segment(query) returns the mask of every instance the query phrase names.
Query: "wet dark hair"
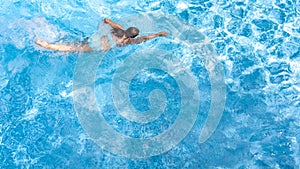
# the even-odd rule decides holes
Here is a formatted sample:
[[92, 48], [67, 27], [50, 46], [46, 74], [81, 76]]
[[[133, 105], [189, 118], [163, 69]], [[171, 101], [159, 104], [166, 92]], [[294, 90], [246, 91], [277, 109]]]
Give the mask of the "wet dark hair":
[[139, 30], [138, 29], [134, 27], [132, 27], [128, 28], [125, 32], [125, 36], [130, 38], [134, 38], [139, 35]]
[[114, 28], [111, 30], [112, 34], [113, 34], [119, 38], [122, 38], [125, 33], [125, 31], [121, 29], [115, 28]]

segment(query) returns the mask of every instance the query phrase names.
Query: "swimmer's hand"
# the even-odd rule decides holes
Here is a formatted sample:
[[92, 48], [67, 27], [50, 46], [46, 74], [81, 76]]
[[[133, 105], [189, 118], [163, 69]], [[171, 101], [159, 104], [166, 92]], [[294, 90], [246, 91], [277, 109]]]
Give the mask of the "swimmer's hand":
[[108, 22], [112, 21], [107, 18], [106, 17], [103, 21], [105, 22], [103, 23], [110, 23]]
[[42, 47], [46, 48], [48, 45], [49, 44], [45, 41], [43, 41], [39, 39], [38, 38], [35, 42], [35, 44], [36, 44]]
[[165, 32], [162, 32], [156, 33], [156, 36], [166, 36], [170, 33], [163, 31]]

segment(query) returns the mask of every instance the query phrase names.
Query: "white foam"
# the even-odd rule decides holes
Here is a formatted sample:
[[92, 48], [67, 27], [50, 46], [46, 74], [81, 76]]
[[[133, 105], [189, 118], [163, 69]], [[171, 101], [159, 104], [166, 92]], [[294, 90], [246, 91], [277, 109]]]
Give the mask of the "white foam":
[[72, 87], [73, 83], [72, 79], [71, 81], [70, 81], [65, 85], [67, 88]]
[[67, 33], [59, 29], [58, 27], [47, 22], [45, 18], [37, 17], [30, 21], [27, 21], [29, 26], [27, 29], [32, 32], [32, 38], [37, 37], [41, 38], [49, 42], [53, 42], [59, 38], [66, 35]]
[[26, 120], [30, 120], [34, 119], [37, 114], [39, 114], [39, 110], [36, 108], [32, 108], [32, 109], [26, 112], [26, 114], [24, 114], [23, 119]]
[[295, 27], [293, 23], [284, 23], [283, 26], [283, 30], [287, 32], [292, 35], [297, 36], [295, 37], [299, 36], [298, 37], [300, 36], [300, 32], [299, 34], [297, 31], [294, 31], [298, 28], [296, 27]]
[[188, 8], [188, 4], [185, 2], [181, 1], [177, 3], [176, 8], [180, 10], [183, 10]]
[[14, 21], [7, 25], [7, 28], [11, 31], [7, 31], [3, 34], [10, 40], [10, 43], [14, 44], [18, 49], [22, 49], [29, 45], [32, 45], [34, 41], [38, 38], [45, 40], [49, 42], [53, 42], [60, 38], [61, 37], [66, 35], [67, 33], [63, 31], [58, 29], [58, 27], [48, 23], [46, 19], [41, 17], [36, 17], [31, 20], [27, 20], [23, 18], [14, 20]]
[[18, 57], [8, 63], [7, 69], [13, 74], [17, 73], [22, 72], [24, 68], [28, 67], [29, 63], [30, 62], [26, 59], [22, 57]]
[[66, 91], [65, 90], [61, 92], [60, 91], [60, 95], [63, 97], [67, 97], [68, 95]]
[[105, 18], [106, 17], [112, 16], [111, 15], [111, 10], [108, 8], [104, 6], [99, 6], [97, 10], [98, 13], [99, 11], [99, 14]]

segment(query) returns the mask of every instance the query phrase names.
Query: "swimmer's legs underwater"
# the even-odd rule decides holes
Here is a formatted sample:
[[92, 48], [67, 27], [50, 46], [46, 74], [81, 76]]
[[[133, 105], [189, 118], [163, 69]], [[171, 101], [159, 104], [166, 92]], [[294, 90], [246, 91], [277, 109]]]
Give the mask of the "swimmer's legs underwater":
[[92, 52], [92, 50], [88, 45], [83, 43], [79, 45], [74, 45], [76, 44], [72, 45], [60, 44], [49, 44], [48, 42], [44, 41], [38, 39], [38, 40], [35, 41], [36, 44], [44, 48], [61, 52]]
[[[84, 42], [78, 45], [79, 44], [73, 44], [69, 45], [63, 44], [49, 44], [48, 42], [44, 41], [43, 41], [39, 39], [36, 40], [35, 43], [36, 44], [44, 48], [51, 50], [59, 51], [60, 52], [93, 52], [93, 50], [88, 44], [88, 38], [86, 38]], [[111, 48], [109, 44], [108, 39], [106, 36], [102, 36], [101, 38], [102, 44], [103, 45], [98, 47], [103, 51], [111, 50], [109, 49]]]
[[62, 52], [92, 52], [92, 49], [86, 44], [77, 45], [73, 44], [75, 45], [58, 44], [50, 44], [45, 41], [39, 40], [39, 39], [35, 41], [36, 44], [44, 48], [57, 51]]

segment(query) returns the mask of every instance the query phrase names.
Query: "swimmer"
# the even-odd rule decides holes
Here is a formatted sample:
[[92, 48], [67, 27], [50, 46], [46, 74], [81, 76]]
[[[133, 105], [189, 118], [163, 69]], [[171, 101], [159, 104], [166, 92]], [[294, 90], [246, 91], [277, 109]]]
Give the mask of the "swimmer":
[[[99, 50], [103, 51], [107, 51], [111, 49], [111, 44], [109, 43], [109, 39], [107, 35], [100, 35], [98, 42], [94, 40], [90, 40], [89, 38], [86, 38], [83, 43], [79, 44], [65, 45], [67, 44], [50, 44], [45, 41], [38, 39], [34, 42], [40, 46], [47, 49], [52, 50], [63, 52], [88, 52], [99, 51]], [[111, 37], [113, 42], [118, 46], [123, 46], [131, 44], [138, 44], [151, 39], [161, 36], [167, 36], [169, 32], [159, 32], [151, 35], [145, 36], [143, 36], [136, 38], [139, 34], [139, 30], [135, 27], [131, 27], [126, 30], [120, 25], [116, 23], [111, 20], [106, 18], [103, 22], [110, 25], [111, 29]], [[91, 44], [92, 41], [95, 44]], [[97, 39], [98, 38], [93, 38], [93, 39]]]

